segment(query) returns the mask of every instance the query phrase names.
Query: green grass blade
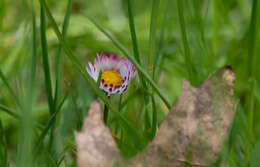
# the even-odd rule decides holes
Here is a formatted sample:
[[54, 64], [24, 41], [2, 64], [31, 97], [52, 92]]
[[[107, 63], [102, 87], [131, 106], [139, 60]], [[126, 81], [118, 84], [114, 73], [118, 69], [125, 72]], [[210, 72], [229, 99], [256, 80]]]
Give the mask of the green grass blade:
[[157, 73], [157, 69], [158, 65], [160, 68], [161, 64], [160, 64], [162, 61], [163, 55], [162, 51], [163, 52], [165, 41], [164, 42], [165, 37], [166, 21], [167, 21], [168, 7], [169, 0], [167, 0], [166, 2], [165, 0], [163, 7], [164, 7], [163, 11], [165, 11], [163, 15], [162, 26], [161, 24], [160, 35], [158, 44], [157, 48], [154, 44], [154, 47], [156, 47], [155, 52], [154, 60], [153, 65], [153, 72], [152, 76], [153, 80], [157, 81], [156, 77], [158, 76], [159, 71], [159, 69]]
[[[52, 113], [57, 113], [52, 91], [51, 75], [50, 70], [49, 62], [48, 57], [48, 48], [46, 36], [46, 27], [45, 16], [45, 12], [42, 6], [41, 7], [41, 11], [40, 20], [41, 24], [40, 27], [41, 37], [42, 55], [43, 66], [45, 79], [45, 85], [48, 102], [49, 111], [52, 116], [54, 114]], [[56, 123], [55, 118], [54, 120], [51, 125], [53, 125], [52, 126], [49, 143], [49, 149], [52, 150], [52, 148], [54, 137], [55, 125]]]
[[120, 106], [119, 111], [123, 110], [123, 109], [128, 103], [130, 101], [136, 96], [136, 93], [138, 93], [139, 89], [136, 90], [130, 93], [124, 101], [123, 102], [123, 98], [121, 99], [120, 100]]
[[[136, 34], [134, 19], [133, 15], [132, 6], [132, 2], [131, 0], [127, 0], [128, 8], [128, 18], [130, 31], [132, 42], [133, 50], [135, 59], [136, 59], [139, 64], [141, 64], [140, 60], [140, 56], [139, 52], [137, 39]], [[142, 84], [143, 89], [146, 90], [147, 90], [147, 86], [142, 73], [138, 73], [140, 79]], [[144, 99], [148, 99], [148, 101], [149, 101], [149, 98], [148, 94], [144, 94]], [[147, 108], [145, 111], [145, 115], [147, 116], [148, 115]], [[140, 110], [138, 115], [141, 116], [142, 110]], [[146, 109], [149, 102], [148, 102], [146, 103], [145, 102]], [[148, 60], [148, 68], [150, 64]], [[151, 56], [152, 55], [147, 56], [150, 58]], [[149, 124], [148, 122], [147, 126]], [[148, 120], [150, 119], [145, 119]], [[140, 119], [139, 117], [138, 119]]]
[[[28, 167], [32, 166], [33, 162], [32, 149], [32, 142], [34, 141], [34, 137], [33, 133], [34, 125], [38, 126], [40, 124], [35, 124], [32, 115], [32, 109], [34, 96], [35, 78], [36, 73], [37, 57], [37, 36], [36, 19], [34, 11], [32, 11], [32, 26], [33, 32], [32, 47], [33, 45], [32, 59], [29, 88], [28, 86], [24, 92], [22, 88], [21, 107], [21, 117], [19, 117], [20, 121], [20, 127], [19, 138], [17, 154], [17, 166], [28, 166]], [[25, 95], [23, 94], [26, 93]]]
[[32, 20], [33, 32], [33, 46], [32, 61], [31, 70], [30, 85], [31, 92], [33, 95], [33, 91], [32, 89], [34, 88], [35, 84], [36, 67], [37, 65], [37, 33], [36, 18], [34, 10], [32, 13], [32, 18], [33, 16]]
[[[56, 105], [57, 105], [61, 95], [61, 84], [62, 74], [63, 60], [63, 56], [62, 47], [60, 44], [58, 51], [58, 53], [56, 61], [56, 84], [55, 95], [54, 100]], [[62, 34], [62, 35], [65, 39], [66, 36], [69, 24], [70, 17], [72, 9], [72, 0], [68, 0], [67, 8], [66, 11], [63, 23]]]
[[183, 0], [177, 0], [178, 12], [180, 24], [181, 31], [183, 44], [184, 46], [184, 53], [185, 61], [188, 73], [189, 81], [194, 85], [196, 82], [196, 75], [195, 68], [193, 66], [190, 53], [190, 50], [187, 37], [186, 31], [186, 27], [184, 18], [183, 5]]
[[151, 96], [152, 102], [153, 113], [152, 116], [152, 128], [151, 135], [151, 139], [153, 139], [156, 134], [157, 128], [157, 123], [158, 125], [157, 120], [157, 110], [155, 101], [154, 96]]
[[[17, 119], [21, 119], [21, 117], [17, 112], [12, 109], [8, 108], [7, 106], [0, 104], [0, 110], [1, 110], [5, 112], [9, 115]], [[41, 125], [37, 123], [36, 122], [36, 125], [39, 129], [43, 129]]]
[[40, 25], [41, 36], [42, 54], [43, 65], [44, 71], [45, 81], [46, 91], [48, 99], [48, 103], [50, 112], [52, 114], [55, 112], [53, 99], [52, 90], [51, 78], [50, 71], [48, 56], [48, 49], [46, 37], [45, 13], [43, 8], [41, 6], [41, 27]]
[[31, 98], [27, 92], [22, 88], [21, 97], [21, 115], [19, 123], [19, 138], [17, 148], [17, 167], [25, 167], [23, 166], [31, 167], [33, 162], [32, 149], [32, 142], [34, 141], [33, 136], [34, 138], [33, 134], [34, 124], [32, 115], [31, 111]]
[[254, 95], [255, 89], [255, 85], [256, 81], [253, 79], [252, 78], [250, 85], [250, 91], [248, 99], [249, 99], [249, 109], [248, 107], [249, 115], [249, 122], [248, 120], [249, 126], [249, 132], [251, 137], [253, 137], [254, 133], [254, 117], [255, 113], [254, 115], [255, 107], [255, 99]]
[[217, 0], [213, 0], [213, 20], [212, 27], [213, 25], [212, 30], [212, 46], [213, 52], [216, 56], [217, 55], [218, 47], [219, 39], [218, 41], [218, 36], [219, 22], [220, 16], [218, 15], [220, 15], [219, 11], [220, 13], [219, 8], [219, 1]]
[[96, 83], [86, 72], [85, 68], [83, 67], [82, 66], [76, 57], [75, 57], [62, 36], [54, 19], [50, 12], [45, 0], [39, 0], [41, 4], [44, 8], [53, 29], [66, 54], [70, 60], [73, 64], [76, 69], [81, 73], [84, 78], [88, 83], [93, 90], [100, 98], [109, 108], [111, 112], [112, 112], [124, 123], [123, 125], [127, 128], [135, 135], [137, 140], [138, 140], [139, 136], [139, 134], [136, 130], [124, 117], [124, 116], [117, 111], [110, 102], [108, 98], [105, 95], [99, 88]]
[[120, 112], [121, 111], [121, 107], [123, 96], [123, 94], [120, 94], [118, 105], [118, 111]]
[[[134, 54], [134, 56], [138, 63], [140, 64], [140, 58], [138, 46], [136, 34], [135, 27], [134, 19], [132, 11], [132, 7], [131, 0], [127, 0], [128, 6], [129, 27], [130, 29], [132, 41], [133, 48]], [[143, 74], [142, 73], [138, 73], [139, 76], [143, 87], [145, 89], [147, 89], [147, 87], [145, 82], [143, 78]]]
[[9, 92], [13, 97], [15, 101], [19, 106], [20, 104], [19, 100], [16, 94], [9, 84], [6, 78], [1, 69], [0, 70], [0, 77], [4, 84], [7, 88]]
[[135, 66], [135, 67], [138, 71], [138, 72], [143, 74], [144, 78], [149, 82], [155, 91], [163, 101], [169, 110], [171, 109], [171, 105], [169, 101], [167, 99], [162, 93], [156, 84], [152, 79], [150, 76], [144, 69], [135, 59], [123, 45], [109, 32], [106, 30], [99, 24], [92, 19], [88, 17], [89, 20], [102, 32], [111, 40], [118, 49], [122, 51], [122, 52], [128, 59], [132, 61], [132, 62]]
[[7, 167], [9, 166], [8, 159], [8, 148], [6, 140], [6, 134], [2, 125], [1, 118], [0, 120], [0, 166]]
[[254, 63], [255, 55], [255, 46], [257, 34], [257, 20], [258, 15], [257, 11], [258, 7], [258, 0], [253, 0], [252, 5], [251, 19], [249, 31], [248, 49], [248, 74], [249, 78], [256, 74], [257, 70], [258, 63]]
[[39, 137], [37, 144], [36, 146], [35, 144], [35, 149], [36, 147], [35, 151], [38, 152], [40, 147], [44, 140], [44, 139], [46, 136], [48, 132], [55, 122], [56, 117], [59, 112], [60, 112], [62, 107], [68, 96], [68, 94], [66, 94], [59, 105], [58, 106], [57, 110], [52, 114], [46, 125], [42, 131], [40, 136]]
[[4, 111], [9, 115], [15, 118], [20, 119], [20, 115], [18, 114], [13, 110], [1, 104], [0, 105], [0, 110]]
[[159, 8], [160, 0], [152, 0], [152, 10], [150, 20], [150, 24], [149, 41], [149, 54], [148, 58], [151, 58], [147, 60], [149, 61], [148, 62], [149, 66], [152, 61], [153, 63], [153, 59], [155, 59], [156, 53], [156, 35], [157, 21], [159, 10]]
[[[256, 82], [257, 76], [258, 64], [256, 61], [255, 47], [256, 43], [256, 38], [258, 35], [257, 29], [258, 30], [260, 29], [256, 27], [259, 25], [257, 24], [258, 16], [257, 10], [259, 9], [258, 2], [258, 0], [253, 0], [252, 4], [251, 19], [249, 30], [248, 50], [248, 78], [250, 82], [251, 80], [250, 87], [250, 92], [247, 98], [248, 103], [249, 119], [248, 124], [249, 122], [249, 128], [250, 138], [254, 138], [254, 123], [255, 115], [256, 107], [255, 109], [256, 102], [255, 93], [254, 95]], [[246, 161], [246, 165], [248, 165]], [[246, 157], [248, 156], [247, 154]]]
[[132, 39], [133, 47], [134, 54], [135, 58], [136, 59], [138, 63], [140, 63], [140, 59], [138, 46], [137, 41], [136, 35], [135, 28], [134, 20], [132, 12], [132, 3], [131, 5], [132, 1], [131, 0], [127, 0], [128, 8], [128, 9], [129, 25]]
[[195, 12], [196, 22], [198, 28], [200, 33], [201, 39], [204, 45], [206, 45], [205, 33], [203, 19], [201, 15], [201, 5], [202, 1], [200, 0], [195, 0], [197, 1], [192, 1], [193, 3], [193, 7]]

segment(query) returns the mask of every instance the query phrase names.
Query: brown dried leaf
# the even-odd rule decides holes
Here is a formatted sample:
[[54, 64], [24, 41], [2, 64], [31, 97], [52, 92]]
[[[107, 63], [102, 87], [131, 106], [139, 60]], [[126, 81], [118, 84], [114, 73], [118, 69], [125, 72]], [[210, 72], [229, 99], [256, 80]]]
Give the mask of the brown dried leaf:
[[76, 133], [76, 137], [78, 145], [78, 161], [79, 167], [85, 167], [112, 166], [115, 164], [121, 164], [118, 166], [128, 166], [141, 167], [145, 162], [150, 167], [181, 167], [185, 166], [186, 155], [188, 150], [192, 147], [192, 158], [191, 163], [196, 166], [203, 166], [215, 161], [216, 157], [220, 150], [222, 142], [226, 139], [235, 113], [237, 103], [233, 97], [233, 88], [235, 76], [229, 67], [224, 67], [197, 88], [193, 88], [188, 82], [184, 81], [182, 87], [181, 93], [176, 103], [163, 122], [154, 140], [149, 145], [145, 151], [132, 159], [123, 161], [108, 128], [105, 127], [101, 118], [100, 105], [96, 102], [92, 103], [91, 108], [85, 122], [82, 133]]
[[115, 142], [112, 137], [108, 128], [104, 124], [102, 120], [101, 105], [96, 101], [92, 101], [88, 114], [86, 118], [81, 132], [75, 132], [75, 135], [77, 143], [77, 149], [78, 153], [77, 156], [78, 166], [81, 167], [112, 167], [116, 161], [119, 161], [120, 157], [120, 153]]
[[192, 164], [202, 165], [206, 165], [214, 161], [221, 148], [221, 144], [226, 138], [233, 120], [237, 102], [233, 97], [233, 87], [235, 79], [235, 76], [229, 67], [224, 67], [197, 88], [193, 88], [189, 83], [185, 81], [182, 86], [182, 90], [176, 103], [161, 125], [156, 137], [152, 143], [148, 146], [148, 161], [151, 166], [166, 166], [164, 167], [172, 166], [184, 166], [184, 162], [186, 158], [186, 153], [191, 147], [193, 152]]

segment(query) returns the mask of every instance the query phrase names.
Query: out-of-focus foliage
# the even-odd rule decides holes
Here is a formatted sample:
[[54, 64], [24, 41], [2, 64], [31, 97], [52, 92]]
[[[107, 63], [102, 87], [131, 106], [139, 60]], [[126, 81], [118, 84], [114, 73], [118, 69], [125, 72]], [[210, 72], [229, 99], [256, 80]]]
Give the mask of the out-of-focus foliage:
[[[179, 94], [182, 80], [186, 79], [197, 86], [224, 65], [231, 65], [236, 76], [234, 93], [239, 102], [239, 106], [235, 116], [235, 120], [228, 140], [223, 151], [230, 166], [240, 166], [255, 165], [256, 159], [253, 154], [260, 151], [256, 144], [260, 137], [260, 114], [258, 110], [260, 106], [260, 76], [257, 69], [260, 61], [260, 35], [259, 31], [260, 5], [259, 0], [131, 0], [131, 7], [135, 24], [135, 28], [142, 67], [152, 76], [163, 94], [174, 104]], [[11, 166], [19, 166], [18, 162], [30, 161], [32, 166], [76, 166], [76, 146], [73, 131], [81, 129], [83, 123], [83, 119], [86, 115], [91, 101], [97, 97], [93, 91], [65, 54], [53, 30], [49, 20], [46, 15], [46, 31], [49, 66], [53, 97], [55, 97], [56, 87], [60, 90], [55, 106], [55, 113], [50, 114], [48, 106], [48, 96], [46, 89], [42, 58], [42, 40], [40, 18], [40, 5], [39, 1], [22, 0], [18, 1], [0, 0], [0, 68], [7, 82], [15, 93], [15, 97], [9, 90], [1, 77], [0, 82], [0, 105], [0, 120], [2, 124], [0, 139], [0, 166], [5, 166], [5, 150], [8, 151], [8, 161]], [[83, 66], [94, 59], [96, 53], [103, 51], [107, 53], [115, 53], [122, 57], [123, 53], [115, 46], [113, 42], [96, 27], [89, 18], [91, 18], [109, 32], [133, 55], [133, 48], [128, 18], [128, 4], [126, 0], [72, 0], [71, 13], [68, 9], [69, 0], [45, 0], [61, 31], [66, 13], [70, 16], [65, 39], [73, 53]], [[141, 131], [140, 142], [121, 126], [122, 122], [113, 114], [110, 115], [109, 126], [116, 138], [123, 140], [125, 144], [119, 144], [122, 153], [126, 156], [132, 156], [144, 148], [152, 138], [151, 131], [153, 124], [153, 113], [157, 113], [156, 127], [163, 120], [169, 111], [165, 105], [149, 84], [144, 88], [138, 76], [129, 86], [128, 90], [122, 97], [115, 95], [110, 101], [133, 126], [137, 127]], [[58, 54], [63, 56], [61, 71], [62, 77], [60, 84], [56, 85], [56, 79], [60, 77], [57, 71], [60, 60]], [[31, 84], [32, 65], [36, 65], [35, 83]], [[31, 148], [32, 153], [24, 154], [27, 159], [23, 159], [23, 150], [28, 144]], [[42, 141], [40, 139], [48, 123], [50, 127]], [[35, 12], [36, 24], [36, 32], [33, 31], [33, 11]], [[187, 63], [185, 55], [190, 55], [191, 63]], [[28, 134], [31, 142], [23, 144]], [[189, 69], [193, 69], [193, 75], [189, 76]], [[184, 40], [183, 31], [187, 38], [187, 44]], [[37, 56], [36, 61], [33, 61], [33, 55]], [[18, 117], [13, 116], [10, 112], [18, 115]], [[33, 86], [33, 93], [29, 92]], [[183, 13], [183, 22], [180, 17]], [[31, 120], [29, 125], [26, 120]]]

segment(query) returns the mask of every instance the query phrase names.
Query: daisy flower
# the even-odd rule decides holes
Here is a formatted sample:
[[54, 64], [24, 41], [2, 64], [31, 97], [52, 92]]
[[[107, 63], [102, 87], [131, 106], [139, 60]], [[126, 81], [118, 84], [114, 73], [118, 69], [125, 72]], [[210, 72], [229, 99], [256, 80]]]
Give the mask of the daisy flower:
[[89, 75], [97, 82], [99, 77], [99, 73], [101, 76], [100, 89], [106, 92], [107, 96], [109, 97], [113, 94], [120, 94], [127, 90], [128, 85], [132, 79], [136, 76], [137, 72], [138, 71], [134, 69], [134, 65], [131, 62], [131, 61], [125, 58], [121, 58], [119, 61], [118, 57], [114, 54], [110, 54], [109, 58], [108, 56], [107, 56], [102, 52], [101, 54], [97, 54], [97, 58], [96, 56], [93, 66], [91, 62], [88, 62], [88, 66], [86, 66], [86, 69]]

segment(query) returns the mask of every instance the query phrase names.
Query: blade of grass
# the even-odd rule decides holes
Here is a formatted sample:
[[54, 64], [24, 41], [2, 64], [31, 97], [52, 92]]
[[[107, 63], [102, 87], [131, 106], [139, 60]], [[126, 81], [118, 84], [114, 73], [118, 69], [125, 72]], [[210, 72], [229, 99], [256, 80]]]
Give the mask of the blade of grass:
[[212, 27], [213, 25], [212, 30], [213, 28], [212, 33], [212, 43], [213, 51], [214, 55], [217, 55], [218, 45], [218, 37], [219, 21], [219, 5], [218, 7], [219, 3], [218, 2], [220, 1], [216, 0], [213, 0], [213, 20]]
[[152, 0], [152, 10], [150, 20], [150, 24], [149, 41], [149, 54], [148, 58], [151, 58], [149, 59], [148, 59], [149, 65], [151, 62], [155, 62], [153, 60], [156, 55], [156, 33], [157, 21], [159, 10], [159, 8], [160, 0]]
[[121, 107], [123, 96], [123, 94], [120, 94], [118, 105], [118, 111], [120, 112], [121, 111]]
[[256, 74], [257, 70], [258, 63], [254, 63], [255, 55], [255, 44], [257, 35], [257, 19], [258, 13], [257, 15], [258, 4], [258, 0], [253, 0], [252, 6], [251, 19], [249, 31], [248, 49], [248, 77], [250, 78], [254, 75]]
[[23, 166], [31, 167], [33, 163], [32, 148], [32, 143], [34, 140], [33, 132], [34, 126], [36, 124], [34, 124], [32, 115], [31, 110], [31, 97], [28, 90], [21, 85], [21, 115], [19, 123], [19, 130], [20, 128], [19, 134], [19, 138], [17, 152], [17, 159], [16, 164], [17, 162], [17, 167], [25, 167]]
[[134, 55], [134, 56], [138, 63], [140, 63], [140, 59], [138, 46], [137, 41], [136, 35], [135, 28], [134, 20], [132, 12], [132, 6], [131, 2], [132, 2], [131, 0], [127, 0], [128, 8], [128, 9], [129, 25], [131, 34], [133, 47]]
[[151, 139], [153, 139], [154, 138], [157, 130], [157, 110], [155, 101], [154, 96], [151, 96], [152, 102], [153, 113], [152, 118], [152, 124]]
[[[248, 97], [247, 96], [248, 100], [249, 122], [249, 128], [250, 138], [253, 139], [254, 137], [254, 126], [255, 98], [254, 91], [255, 93], [255, 84], [257, 77], [257, 73], [258, 63], [254, 60], [256, 60], [255, 54], [255, 50], [256, 38], [258, 35], [257, 29], [258, 31], [257, 25], [258, 15], [257, 11], [259, 6], [258, 5], [258, 0], [253, 0], [252, 4], [251, 19], [249, 30], [248, 50], [248, 79], [253, 83], [249, 83], [250, 85], [250, 91]], [[246, 156], [246, 160], [248, 160], [249, 152], [251, 148], [247, 148], [248, 151]], [[248, 161], [245, 161], [245, 165], [248, 165]]]
[[[118, 107], [121, 107], [118, 109], [122, 115], [123, 114], [128, 110], [123, 110], [127, 105], [136, 95], [140, 89], [136, 89], [138, 90], [135, 90], [129, 94], [125, 100], [123, 102], [123, 98], [121, 98], [122, 93], [120, 96], [119, 103]], [[112, 122], [116, 120], [116, 117], [112, 117], [109, 121], [110, 122]]]
[[[5, 112], [9, 115], [17, 119], [20, 119], [21, 117], [17, 112], [12, 109], [11, 109], [4, 105], [0, 104], [0, 110], [4, 111]], [[42, 125], [37, 123], [36, 124], [36, 125], [40, 130], [43, 129]]]
[[201, 0], [197, 0], [195, 1], [191, 1], [193, 2], [193, 6], [195, 13], [196, 20], [196, 24], [200, 32], [201, 39], [204, 45], [206, 45], [205, 34], [204, 25], [203, 20], [201, 14], [201, 2], [202, 4]]
[[160, 60], [163, 58], [163, 54], [162, 54], [164, 47], [165, 40], [164, 42], [165, 36], [164, 38], [165, 33], [167, 17], [168, 9], [170, 5], [168, 5], [169, 1], [170, 0], [166, 0], [163, 5], [163, 11], [165, 11], [163, 15], [162, 25], [160, 31], [160, 36], [157, 48], [156, 46], [153, 47], [156, 47], [155, 52], [155, 56], [153, 64], [153, 72], [152, 77], [154, 81], [155, 79], [155, 82], [158, 82], [157, 79], [156, 79], [159, 74], [159, 69], [158, 72], [156, 72], [157, 70], [157, 66], [161, 67], [160, 66], [161, 64], [159, 63], [163, 62]]
[[[42, 57], [43, 65], [45, 80], [45, 85], [48, 102], [49, 111], [51, 115], [56, 112], [55, 104], [52, 91], [52, 87], [50, 69], [48, 57], [48, 48], [46, 36], [46, 27], [45, 16], [45, 12], [42, 6], [41, 5], [41, 9], [40, 22], [41, 22], [40, 27], [41, 37], [42, 53]], [[53, 122], [52, 121], [52, 126], [49, 143], [49, 149], [52, 150], [52, 148], [54, 137], [55, 125], [56, 123], [55, 118]]]
[[8, 148], [6, 140], [6, 134], [2, 125], [1, 118], [0, 121], [0, 165], [4, 167], [8, 167], [9, 166], [8, 159]]
[[37, 36], [36, 23], [36, 19], [34, 11], [32, 11], [32, 25], [33, 33], [32, 46], [33, 44], [32, 60], [30, 78], [30, 82], [29, 87], [24, 90], [26, 91], [22, 91], [25, 89], [20, 89], [22, 90], [21, 105], [21, 110], [20, 125], [20, 129], [18, 146], [17, 155], [17, 166], [28, 166], [28, 167], [32, 166], [33, 162], [32, 149], [32, 142], [34, 141], [34, 137], [33, 133], [34, 125], [38, 125], [39, 124], [35, 124], [32, 115], [32, 109], [34, 96], [35, 80], [36, 69], [37, 61]]
[[[61, 96], [62, 96], [61, 89], [62, 85], [61, 82], [62, 76], [63, 58], [63, 53], [61, 45], [60, 44], [58, 50], [58, 54], [56, 57], [56, 78], [55, 89], [55, 93], [53, 101], [55, 109], [55, 111], [57, 110]], [[68, 0], [66, 11], [64, 18], [62, 31], [62, 35], [65, 39], [67, 31], [69, 23], [72, 7], [72, 0]], [[56, 152], [56, 148], [52, 146], [55, 139], [54, 138], [54, 134], [56, 122], [56, 116], [55, 119], [54, 119], [51, 133], [49, 147], [50, 150], [54, 150], [51, 152], [55, 153]], [[58, 160], [57, 158], [56, 156], [56, 160]]]
[[249, 119], [248, 123], [249, 121], [249, 132], [251, 137], [253, 138], [254, 134], [254, 119], [255, 103], [255, 99], [254, 95], [255, 89], [255, 84], [256, 82], [253, 78], [250, 84], [251, 89], [249, 95]]
[[[56, 84], [55, 95], [54, 100], [56, 105], [58, 104], [57, 101], [59, 101], [61, 94], [61, 84], [62, 74], [63, 60], [64, 58], [62, 50], [62, 46], [60, 44], [59, 46], [58, 53], [56, 61]], [[62, 35], [65, 39], [67, 33], [70, 17], [72, 9], [72, 0], [68, 0], [67, 8], [66, 11], [63, 23], [62, 34]]]
[[61, 102], [58, 106], [57, 110], [52, 114], [46, 125], [42, 131], [40, 136], [39, 137], [37, 144], [35, 145], [35, 149], [36, 153], [39, 153], [37, 152], [41, 150], [39, 150], [41, 145], [43, 142], [43, 141], [51, 127], [52, 127], [54, 122], [57, 115], [60, 111], [62, 107], [68, 96], [68, 92], [64, 97]]
[[82, 66], [78, 60], [73, 54], [71, 50], [68, 46], [61, 34], [55, 21], [49, 10], [49, 9], [45, 1], [46, 0], [39, 0], [41, 4], [44, 8], [45, 10], [52, 27], [55, 33], [65, 52], [68, 57], [73, 64], [76, 69], [81, 73], [84, 78], [88, 83], [93, 90], [108, 107], [109, 107], [110, 111], [117, 115], [120, 120], [124, 123], [123, 125], [127, 128], [135, 135], [137, 141], [139, 138], [139, 131], [138, 131], [125, 119], [123, 115], [116, 110], [105, 95], [99, 88], [94, 80], [87, 74], [85, 69]]
[[50, 114], [53, 114], [55, 112], [53, 100], [52, 89], [51, 78], [50, 74], [50, 70], [48, 56], [48, 49], [46, 37], [45, 13], [43, 8], [41, 7], [41, 26], [40, 25], [41, 36], [42, 54], [42, 58], [44, 71], [45, 81], [46, 90], [48, 101], [49, 108]]
[[0, 110], [5, 111], [8, 115], [12, 116], [17, 119], [20, 119], [20, 115], [18, 114], [13, 110], [1, 104], [0, 105]]
[[188, 73], [189, 80], [193, 85], [196, 84], [196, 75], [195, 68], [193, 66], [190, 53], [190, 50], [186, 33], [186, 27], [184, 18], [183, 9], [183, 0], [177, 0], [178, 12], [179, 19], [181, 31], [183, 44], [184, 46], [184, 56], [187, 69]]
[[59, 159], [58, 164], [57, 162], [57, 167], [59, 167], [63, 161], [64, 159], [65, 161], [65, 151]]
[[[141, 64], [140, 62], [140, 58], [138, 46], [136, 34], [135, 27], [134, 18], [132, 12], [132, 7], [131, 0], [127, 0], [128, 6], [128, 8], [129, 26], [131, 34], [132, 42], [134, 54], [134, 56], [138, 63]], [[143, 87], [145, 89], [147, 89], [147, 87], [143, 77], [143, 74], [142, 73], [138, 73], [140, 79]], [[147, 96], [146, 94], [145, 96]]]
[[138, 71], [138, 72], [142, 73], [144, 77], [151, 85], [155, 91], [159, 96], [165, 104], [169, 110], [171, 109], [171, 105], [169, 101], [167, 99], [162, 93], [156, 84], [152, 79], [150, 76], [144, 69], [135, 59], [123, 45], [109, 32], [102, 27], [101, 25], [96, 22], [91, 18], [87, 16], [86, 16], [95, 26], [109, 38], [122, 53], [135, 65], [135, 67]]
[[33, 94], [33, 89], [35, 85], [35, 77], [36, 73], [37, 59], [37, 33], [36, 18], [35, 13], [36, 12], [32, 11], [32, 15], [33, 19], [32, 17], [33, 33], [33, 45], [32, 60], [31, 69], [30, 84], [31, 94]]
[[[135, 59], [137, 60], [137, 63], [141, 64], [140, 60], [140, 56], [139, 52], [137, 39], [136, 35], [135, 24], [133, 15], [132, 6], [132, 0], [127, 0], [128, 14], [128, 18], [130, 31], [132, 42], [133, 50]], [[147, 86], [142, 73], [138, 73], [140, 79], [142, 84], [143, 89], [146, 90], [147, 90]], [[148, 100], [147, 104], [146, 102], [145, 105], [145, 109], [146, 109], [149, 102], [149, 98], [148, 94], [144, 94], [144, 101]], [[139, 114], [137, 115], [142, 116], [142, 112], [143, 110], [139, 110]], [[146, 115], [148, 115], [147, 110], [144, 110], [145, 114]], [[137, 119], [141, 119], [142, 118], [138, 117]], [[149, 60], [148, 62], [148, 68], [149, 66]]]
[[20, 105], [20, 104], [19, 100], [16, 94], [9, 84], [6, 78], [1, 69], [0, 70], [0, 77], [4, 84], [7, 88], [9, 92], [13, 97], [16, 103], [16, 104]]

